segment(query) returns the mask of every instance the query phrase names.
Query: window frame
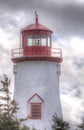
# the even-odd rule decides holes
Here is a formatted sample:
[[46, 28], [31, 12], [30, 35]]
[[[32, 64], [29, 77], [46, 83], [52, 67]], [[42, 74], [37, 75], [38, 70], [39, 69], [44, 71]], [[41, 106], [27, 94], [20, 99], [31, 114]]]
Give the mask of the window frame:
[[51, 47], [51, 36], [49, 34], [47, 37], [47, 47]]
[[[33, 37], [33, 45], [36, 46], [41, 46], [41, 36], [38, 34], [34, 34]], [[36, 41], [39, 41], [37, 44]]]
[[[41, 35], [41, 46], [42, 46], [46, 47], [47, 45], [47, 36], [44, 34]], [[43, 42], [42, 41], [44, 37], [45, 41], [45, 44], [42, 44]]]
[[[41, 119], [42, 117], [42, 103], [30, 103], [30, 115], [31, 119]], [[36, 105], [40, 107], [40, 116], [38, 117], [33, 117], [33, 113], [32, 115], [33, 109], [33, 105]]]
[[[32, 35], [28, 35], [27, 38], [27, 46], [33, 46], [33, 36]], [[31, 44], [29, 44], [29, 40], [31, 39]], [[31, 37], [30, 38], [30, 36], [31, 36]]]

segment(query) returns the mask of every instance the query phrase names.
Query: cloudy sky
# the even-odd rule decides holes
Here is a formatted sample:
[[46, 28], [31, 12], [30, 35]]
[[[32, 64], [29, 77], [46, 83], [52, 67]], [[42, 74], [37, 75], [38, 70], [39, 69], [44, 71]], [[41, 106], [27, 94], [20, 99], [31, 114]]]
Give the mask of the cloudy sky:
[[9, 75], [9, 77], [13, 77], [13, 74], [12, 67], [13, 65], [11, 61], [11, 49], [13, 49], [19, 47], [20, 35], [20, 29], [30, 24], [35, 22], [35, 16], [34, 12], [37, 11], [39, 16], [39, 22], [44, 25], [53, 30], [53, 46], [61, 48], [63, 53], [63, 61], [61, 65], [60, 87], [60, 91], [62, 107], [63, 115], [65, 120], [76, 123], [80, 122], [82, 117], [84, 117], [84, 0], [44, 0], [46, 1], [40, 0], [0, 0], [0, 78], [2, 78], [3, 73], [5, 73]]

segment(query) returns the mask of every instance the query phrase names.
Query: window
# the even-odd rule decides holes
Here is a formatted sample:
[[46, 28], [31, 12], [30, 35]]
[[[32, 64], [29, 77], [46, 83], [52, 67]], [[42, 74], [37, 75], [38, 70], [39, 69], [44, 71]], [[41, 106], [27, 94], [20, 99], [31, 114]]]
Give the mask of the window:
[[31, 103], [31, 118], [34, 119], [41, 119], [41, 103]]
[[41, 119], [42, 117], [42, 108], [44, 100], [36, 93], [35, 94], [31, 96], [28, 100], [29, 104], [29, 115], [31, 119]]
[[50, 36], [48, 36], [48, 47], [50, 47]]
[[34, 38], [34, 45], [38, 45], [36, 46], [40, 45], [40, 36], [39, 35], [35, 35]]
[[32, 35], [29, 35], [27, 39], [27, 44], [28, 46], [32, 46]]
[[40, 40], [39, 39], [35, 39], [35, 45], [39, 45], [40, 44]]
[[46, 46], [46, 35], [42, 35], [41, 38], [41, 44], [42, 46]]

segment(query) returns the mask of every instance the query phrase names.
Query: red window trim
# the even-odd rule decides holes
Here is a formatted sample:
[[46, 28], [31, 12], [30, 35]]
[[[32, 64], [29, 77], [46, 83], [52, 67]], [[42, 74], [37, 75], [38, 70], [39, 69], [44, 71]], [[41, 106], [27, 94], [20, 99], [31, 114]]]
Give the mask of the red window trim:
[[[42, 103], [30, 103], [30, 115], [31, 119], [40, 119], [42, 118]], [[39, 105], [40, 107], [40, 117], [36, 118], [33, 117], [32, 114], [32, 106], [34, 105]]]
[[28, 102], [29, 102], [36, 96], [43, 102], [45, 101], [36, 93], [30, 98], [29, 98]]

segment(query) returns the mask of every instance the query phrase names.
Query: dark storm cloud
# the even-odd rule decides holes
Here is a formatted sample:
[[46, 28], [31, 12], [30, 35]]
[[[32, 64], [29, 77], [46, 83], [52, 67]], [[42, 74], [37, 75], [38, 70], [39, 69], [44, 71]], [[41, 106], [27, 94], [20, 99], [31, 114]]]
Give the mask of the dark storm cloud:
[[[16, 16], [18, 11], [19, 12], [21, 11], [25, 13], [27, 15], [25, 16], [30, 15], [32, 18], [34, 14], [33, 14], [36, 9], [39, 13], [41, 18], [40, 18], [43, 23], [47, 23], [44, 25], [47, 25], [52, 28], [55, 32], [61, 35], [74, 35], [83, 36], [84, 34], [84, 4], [78, 4], [76, 1], [76, 0], [74, 2], [70, 1], [67, 2], [66, 0], [63, 1], [59, 0], [59, 2], [58, 2], [51, 0], [42, 1], [40, 0], [32, 1], [34, 0], [0, 0], [0, 10], [3, 10], [3, 15], [8, 11], [9, 14], [10, 12], [12, 16], [13, 15], [12, 12], [16, 12]], [[8, 21], [11, 22], [14, 24], [17, 24], [12, 21]], [[0, 16], [2, 15], [1, 13]]]
[[[83, 36], [84, 34], [84, 5], [72, 4], [64, 4], [66, 5], [62, 4], [64, 5], [55, 5], [51, 6], [49, 10], [48, 11], [48, 12], [50, 15], [52, 25], [54, 25], [54, 27], [53, 27], [55, 32], [56, 32], [63, 35], [74, 35]], [[46, 8], [45, 11], [46, 13]]]

